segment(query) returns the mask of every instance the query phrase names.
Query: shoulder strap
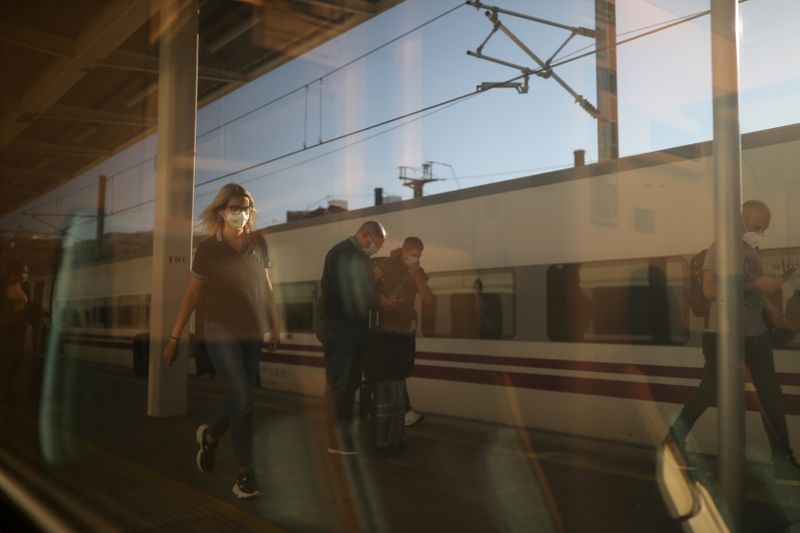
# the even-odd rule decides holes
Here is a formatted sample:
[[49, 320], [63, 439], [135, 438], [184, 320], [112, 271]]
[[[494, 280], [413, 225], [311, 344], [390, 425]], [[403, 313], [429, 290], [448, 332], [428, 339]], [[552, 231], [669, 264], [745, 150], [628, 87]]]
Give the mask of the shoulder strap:
[[267, 267], [271, 266], [271, 262], [269, 254], [268, 246], [267, 242], [265, 238], [262, 234], [257, 232], [254, 232], [250, 234], [257, 248], [261, 253], [265, 261]]

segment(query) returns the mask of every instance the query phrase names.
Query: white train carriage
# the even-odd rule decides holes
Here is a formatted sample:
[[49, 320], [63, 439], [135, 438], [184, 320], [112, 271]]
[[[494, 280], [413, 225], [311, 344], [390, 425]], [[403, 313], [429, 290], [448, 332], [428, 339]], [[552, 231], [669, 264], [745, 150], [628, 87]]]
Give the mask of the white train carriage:
[[61, 316], [52, 318], [61, 321], [62, 329], [61, 342], [65, 355], [86, 360], [122, 366], [132, 366], [132, 345], [135, 334], [147, 332], [149, 323], [152, 261], [149, 256], [125, 261], [97, 265], [80, 269], [70, 276], [68, 289], [58, 292], [66, 300], [53, 308], [60, 311]]
[[[433, 306], [418, 306], [417, 365], [408, 385], [414, 406], [423, 411], [642, 444], [655, 444], [698, 383], [703, 361], [698, 344], [704, 321], [691, 315], [688, 304], [689, 259], [713, 240], [713, 176], [709, 142], [417, 199], [266, 228], [285, 335], [278, 353], [264, 355], [261, 377], [265, 387], [321, 396], [324, 384], [322, 350], [313, 333], [315, 296], [326, 251], [368, 219], [379, 219], [389, 231], [385, 254], [410, 234], [422, 238], [426, 246], [422, 261], [436, 297]], [[147, 327], [149, 302], [150, 258], [144, 258], [81, 270], [65, 314], [65, 342], [72, 355], [130, 365], [130, 338]], [[800, 124], [746, 135], [743, 139], [744, 198], [758, 198], [770, 204], [774, 219], [763, 245], [766, 268], [775, 275], [800, 264], [800, 185], [795, 174], [800, 165]], [[776, 362], [785, 396], [792, 441], [800, 442], [800, 364], [796, 342], [776, 352]], [[748, 383], [748, 456], [753, 459], [767, 459], [769, 449]], [[715, 416], [702, 417], [693, 435], [700, 451], [716, 453]], [[785, 307], [796, 292], [789, 282], [774, 303]]]
[[[282, 289], [283, 315], [290, 325], [285, 346], [277, 355], [266, 357], [265, 384], [277, 388], [321, 395], [324, 380], [320, 347], [310, 332], [315, 289], [327, 250], [369, 218], [381, 220], [391, 234], [384, 251], [400, 245], [406, 235], [420, 236], [426, 245], [422, 261], [437, 299], [432, 307], [419, 307], [417, 365], [409, 386], [413, 403], [419, 410], [643, 444], [656, 443], [699, 381], [703, 359], [698, 345], [704, 321], [691, 315], [688, 304], [689, 259], [713, 240], [713, 178], [710, 142], [622, 159], [615, 162], [560, 171], [404, 202], [267, 228], [275, 266], [273, 276]], [[763, 246], [766, 266], [775, 275], [800, 262], [800, 227], [793, 222], [800, 207], [795, 172], [800, 166], [800, 127], [793, 126], [746, 135], [743, 141], [744, 198], [760, 198], [770, 205], [774, 217]], [[786, 401], [793, 441], [800, 441], [800, 362], [790, 348], [776, 352], [777, 366]], [[767, 459], [769, 450], [749, 385], [748, 452], [751, 458]], [[704, 416], [693, 434], [701, 451], [716, 453], [715, 416]], [[785, 307], [795, 290], [789, 282], [774, 303]]]

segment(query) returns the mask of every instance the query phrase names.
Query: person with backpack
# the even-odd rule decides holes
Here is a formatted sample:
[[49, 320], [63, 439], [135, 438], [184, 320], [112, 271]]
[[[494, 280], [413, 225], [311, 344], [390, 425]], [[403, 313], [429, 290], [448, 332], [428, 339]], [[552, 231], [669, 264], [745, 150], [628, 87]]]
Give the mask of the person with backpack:
[[225, 390], [225, 407], [214, 420], [197, 428], [195, 436], [199, 447], [196, 456], [197, 468], [204, 473], [211, 472], [215, 465], [215, 454], [220, 438], [231, 428], [234, 453], [240, 471], [232, 490], [238, 498], [251, 498], [260, 495], [260, 487], [254, 469], [252, 434], [252, 390], [257, 381], [265, 332], [269, 330], [268, 351], [275, 351], [279, 340], [279, 321], [268, 270], [271, 265], [266, 241], [261, 234], [253, 232], [256, 211], [253, 196], [242, 185], [226, 184], [200, 217], [211, 236], [198, 245], [192, 266], [189, 284], [163, 355], [168, 364], [173, 364], [177, 355], [177, 342], [203, 291], [206, 302], [203, 330], [208, 353]]
[[[771, 222], [771, 214], [767, 205], [759, 200], [749, 200], [742, 205], [742, 220], [744, 293], [743, 308], [743, 331], [746, 366], [759, 398], [762, 418], [772, 452], [774, 482], [781, 485], [800, 485], [800, 468], [796, 462], [790, 445], [782, 394], [775, 371], [773, 348], [765, 316], [777, 321], [783, 320], [767, 301], [764, 295], [781, 290], [785, 277], [766, 275], [758, 247]], [[666, 440], [674, 445], [682, 452], [685, 469], [695, 469], [686, 456], [686, 439], [692, 427], [717, 396], [717, 325], [716, 278], [717, 260], [713, 243], [704, 253], [701, 275], [702, 294], [698, 293], [697, 283], [690, 284], [692, 307], [694, 312], [706, 318], [706, 324], [702, 339], [702, 350], [705, 360], [702, 379], [698, 388], [686, 404], [670, 429]]]

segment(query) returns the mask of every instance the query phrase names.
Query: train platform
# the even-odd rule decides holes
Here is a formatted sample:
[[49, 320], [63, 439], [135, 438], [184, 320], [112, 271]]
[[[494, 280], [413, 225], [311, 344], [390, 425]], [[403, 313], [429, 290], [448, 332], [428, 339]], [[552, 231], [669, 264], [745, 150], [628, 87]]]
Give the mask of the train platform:
[[[146, 416], [147, 385], [129, 369], [79, 362], [69, 367], [69, 376], [57, 376], [57, 387], [69, 387], [69, 402], [51, 405], [22, 385], [1, 409], [4, 430], [0, 439], [0, 463], [35, 481], [47, 497], [76, 512], [84, 527], [94, 530], [154, 531], [604, 531], [680, 531], [680, 526], [668, 516], [656, 479], [653, 449], [428, 414], [422, 423], [408, 429], [405, 452], [387, 459], [369, 453], [348, 457], [327, 454], [321, 399], [260, 389], [255, 392], [255, 433], [256, 467], [264, 493], [259, 499], [240, 501], [230, 492], [236, 476], [229, 436], [221, 441], [214, 473], [202, 474], [195, 468], [195, 429], [218, 409], [224, 397], [219, 383], [190, 377], [188, 416], [160, 419]], [[745, 531], [788, 531], [800, 524], [800, 488], [779, 488], [770, 483], [768, 465], [749, 465]], [[37, 362], [27, 357], [25, 383], [36, 382]]]

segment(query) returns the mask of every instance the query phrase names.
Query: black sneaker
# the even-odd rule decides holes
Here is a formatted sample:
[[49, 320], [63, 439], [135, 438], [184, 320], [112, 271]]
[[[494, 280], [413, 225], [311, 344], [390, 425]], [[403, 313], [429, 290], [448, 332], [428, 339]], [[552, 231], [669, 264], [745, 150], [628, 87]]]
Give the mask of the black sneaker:
[[207, 439], [209, 425], [200, 425], [196, 431], [196, 439], [199, 446], [199, 449], [196, 455], [196, 464], [199, 470], [204, 473], [209, 473], [214, 469], [215, 463], [215, 457], [217, 445], [217, 440], [213, 443], [209, 443]]
[[792, 486], [800, 486], [800, 468], [792, 455], [790, 453], [789, 455], [777, 457], [773, 459], [773, 470], [775, 483], [779, 485]]
[[240, 473], [237, 481], [232, 490], [235, 495], [240, 499], [252, 498], [261, 495], [261, 490], [255, 473], [252, 468]]

